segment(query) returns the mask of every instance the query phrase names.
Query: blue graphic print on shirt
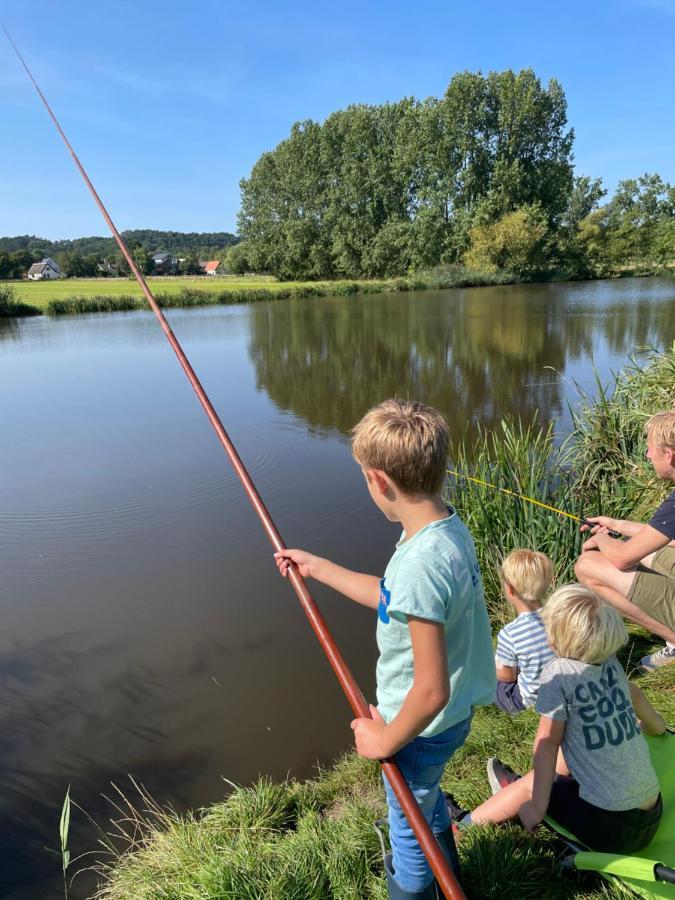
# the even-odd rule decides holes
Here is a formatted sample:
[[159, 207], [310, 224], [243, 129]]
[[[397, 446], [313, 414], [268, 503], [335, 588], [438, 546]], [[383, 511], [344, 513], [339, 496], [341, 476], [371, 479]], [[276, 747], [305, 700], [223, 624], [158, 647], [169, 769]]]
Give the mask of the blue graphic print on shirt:
[[385, 588], [385, 579], [381, 578], [379, 583], [380, 585], [380, 594], [378, 606], [378, 618], [383, 624], [387, 624], [390, 622], [390, 618], [387, 612], [387, 608], [391, 600], [391, 592]]
[[577, 685], [574, 692], [575, 698], [582, 705], [578, 709], [578, 713], [584, 723], [582, 727], [586, 750], [598, 750], [608, 743], [613, 746], [617, 746], [631, 739], [640, 733], [640, 728], [629, 698], [619, 685], [616, 671], [612, 665], [606, 667], [606, 676], [599, 679], [600, 687], [596, 681], [589, 681]]
[[654, 800], [659, 791], [658, 779], [651, 763], [647, 744], [639, 729], [631, 699], [630, 685], [618, 660], [613, 656], [601, 663], [592, 664], [568, 658], [556, 657], [546, 665], [542, 673], [536, 708], [539, 715], [565, 723], [561, 747], [566, 763], [579, 786], [579, 797], [604, 810], [625, 811]]

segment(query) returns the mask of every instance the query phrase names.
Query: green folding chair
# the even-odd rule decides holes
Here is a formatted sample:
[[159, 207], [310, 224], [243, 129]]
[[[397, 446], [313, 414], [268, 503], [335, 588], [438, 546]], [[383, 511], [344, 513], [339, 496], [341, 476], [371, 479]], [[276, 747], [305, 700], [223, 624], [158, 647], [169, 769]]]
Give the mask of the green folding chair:
[[634, 855], [628, 856], [590, 851], [571, 833], [547, 816], [545, 822], [565, 840], [573, 852], [564, 860], [563, 865], [578, 870], [595, 871], [607, 879], [618, 878], [645, 900], [675, 900], [675, 734], [668, 733], [658, 737], [646, 736], [652, 761], [660, 782], [663, 806], [663, 812], [657, 833], [650, 844]]

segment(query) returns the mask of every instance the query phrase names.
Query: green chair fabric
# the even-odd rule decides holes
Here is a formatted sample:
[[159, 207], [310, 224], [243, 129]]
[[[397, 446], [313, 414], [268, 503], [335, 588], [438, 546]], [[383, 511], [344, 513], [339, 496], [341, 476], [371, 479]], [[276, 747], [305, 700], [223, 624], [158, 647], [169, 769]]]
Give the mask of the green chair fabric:
[[[647, 847], [630, 857], [582, 850], [574, 855], [574, 865], [579, 869], [595, 871], [608, 878], [619, 878], [646, 900], [675, 900], [675, 884], [657, 881], [654, 876], [654, 866], [657, 862], [675, 869], [675, 734], [668, 733], [658, 737], [647, 737], [652, 761], [660, 782], [663, 805], [663, 815], [656, 835]], [[583, 847], [576, 837], [547, 816], [546, 823], [573, 845]]]

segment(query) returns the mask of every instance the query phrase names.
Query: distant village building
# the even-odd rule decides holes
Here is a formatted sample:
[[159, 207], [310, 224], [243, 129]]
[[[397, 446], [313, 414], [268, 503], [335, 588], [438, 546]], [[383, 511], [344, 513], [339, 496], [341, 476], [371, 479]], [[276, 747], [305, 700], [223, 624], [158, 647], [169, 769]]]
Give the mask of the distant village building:
[[215, 276], [223, 273], [223, 267], [221, 261], [217, 260], [207, 261], [204, 266], [205, 273], [208, 275]]
[[152, 257], [156, 275], [176, 275], [178, 271], [178, 259], [174, 257], [169, 253], [165, 252], [156, 252]]
[[43, 280], [56, 279], [61, 276], [61, 271], [59, 266], [50, 257], [46, 257], [41, 262], [32, 264], [26, 276], [31, 280]]
[[97, 264], [97, 270], [104, 275], [112, 277], [117, 277], [119, 274], [119, 268], [117, 264], [104, 259]]

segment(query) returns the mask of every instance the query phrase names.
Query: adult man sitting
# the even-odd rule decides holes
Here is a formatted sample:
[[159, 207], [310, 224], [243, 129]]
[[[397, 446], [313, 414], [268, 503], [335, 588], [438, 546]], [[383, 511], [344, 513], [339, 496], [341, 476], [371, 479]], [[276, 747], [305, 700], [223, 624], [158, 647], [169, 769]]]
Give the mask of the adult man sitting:
[[[592, 536], [583, 544], [582, 553], [574, 567], [579, 582], [591, 588], [626, 617], [665, 640], [665, 647], [641, 660], [642, 667], [648, 670], [675, 663], [675, 491], [674, 489], [646, 524], [600, 516], [590, 517], [589, 521], [597, 523]], [[646, 422], [647, 454], [658, 476], [675, 484], [675, 411], [657, 413]], [[629, 539], [625, 541], [615, 540], [606, 533], [610, 530], [616, 530]]]

